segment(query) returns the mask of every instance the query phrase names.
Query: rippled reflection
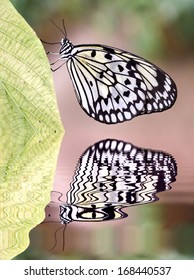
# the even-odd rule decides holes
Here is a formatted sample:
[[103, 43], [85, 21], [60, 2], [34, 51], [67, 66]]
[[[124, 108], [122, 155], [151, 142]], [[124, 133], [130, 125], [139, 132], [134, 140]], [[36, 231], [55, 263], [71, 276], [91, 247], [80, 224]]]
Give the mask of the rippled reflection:
[[65, 224], [75, 221], [101, 221], [121, 219], [128, 216], [121, 208], [153, 202], [159, 199], [155, 193], [171, 189], [170, 183], [174, 182], [177, 172], [177, 168], [175, 160], [171, 155], [161, 151], [139, 148], [129, 143], [111, 139], [107, 139], [94, 144], [87, 149], [81, 156], [77, 165], [73, 179], [70, 185], [70, 189], [67, 195], [67, 202], [60, 206], [60, 220]]
[[[45, 215], [44, 209], [50, 199], [50, 193], [52, 189], [53, 179], [55, 170], [56, 160], [61, 141], [61, 137], [57, 136], [53, 133], [53, 138], [46, 135], [47, 139], [44, 139], [42, 135], [35, 135], [29, 140], [25, 146], [19, 142], [15, 142], [15, 152], [10, 146], [14, 144], [10, 140], [5, 149], [0, 143], [0, 259], [11, 259], [25, 250], [29, 244], [29, 232], [44, 219]], [[26, 140], [21, 137], [21, 141]], [[11, 149], [6, 149], [8, 147]]]

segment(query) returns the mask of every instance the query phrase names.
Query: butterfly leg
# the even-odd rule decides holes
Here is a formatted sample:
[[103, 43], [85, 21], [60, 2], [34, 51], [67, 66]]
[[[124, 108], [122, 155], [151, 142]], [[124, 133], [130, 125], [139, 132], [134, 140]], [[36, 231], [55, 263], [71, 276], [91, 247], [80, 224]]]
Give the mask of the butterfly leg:
[[51, 65], [53, 65], [62, 59], [60, 58], [57, 59], [51, 63], [49, 64]]
[[[61, 65], [54, 69], [51, 67], [51, 71], [54, 72], [61, 68], [66, 62], [63, 62]], [[54, 65], [56, 62], [60, 60], [61, 59], [57, 59], [56, 61], [50, 64], [50, 65]]]
[[49, 55], [47, 54], [55, 55], [59, 55], [59, 53], [57, 52], [53, 52], [49, 51], [45, 54]]

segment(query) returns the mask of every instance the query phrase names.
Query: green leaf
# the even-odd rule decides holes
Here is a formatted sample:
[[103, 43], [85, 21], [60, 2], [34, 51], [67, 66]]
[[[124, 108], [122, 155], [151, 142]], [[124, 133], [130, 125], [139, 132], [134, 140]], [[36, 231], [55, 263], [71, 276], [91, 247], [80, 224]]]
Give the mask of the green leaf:
[[53, 185], [53, 181], [58, 153], [63, 134], [63, 130], [57, 106], [51, 73], [48, 61], [41, 43], [34, 32], [14, 8], [8, 0], [0, 0], [0, 259], [10, 259], [25, 250], [29, 243], [29, 231], [44, 219], [45, 214], [44, 209], [50, 200], [50, 195]]
[[32, 134], [38, 132], [43, 131], [49, 133], [63, 133], [63, 128], [60, 119], [56, 101], [52, 77], [49, 63], [42, 45], [35, 33], [10, 3], [8, 0], [0, 0], [0, 91], [0, 108], [1, 120], [0, 127], [4, 122], [3, 126], [9, 127], [10, 124], [14, 133], [24, 130], [30, 130]]

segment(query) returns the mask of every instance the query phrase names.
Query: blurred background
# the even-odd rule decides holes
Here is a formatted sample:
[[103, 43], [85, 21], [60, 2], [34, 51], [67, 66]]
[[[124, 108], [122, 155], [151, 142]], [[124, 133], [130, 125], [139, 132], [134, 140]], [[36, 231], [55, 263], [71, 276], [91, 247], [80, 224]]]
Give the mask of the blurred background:
[[[30, 234], [31, 243], [27, 250], [15, 258], [26, 259], [74, 259], [109, 259], [133, 259], [151, 259], [194, 259], [194, 154], [193, 150], [194, 140], [194, 81], [193, 77], [194, 69], [194, 34], [193, 30], [194, 22], [194, 0], [138, 0], [134, 1], [130, 0], [95, 0], [91, 1], [87, 0], [48, 0], [44, 1], [34, 0], [11, 0], [14, 6], [34, 30], [41, 39], [50, 42], [60, 42], [63, 35], [50, 20], [51, 19], [62, 29], [62, 19], [64, 19], [68, 37], [74, 45], [95, 43], [113, 46], [129, 51], [150, 60], [161, 68], [173, 78], [178, 87], [178, 98], [175, 104], [170, 110], [157, 114], [144, 115], [125, 123], [109, 126], [97, 122], [87, 116], [78, 104], [69, 75], [65, 65], [53, 74], [57, 101], [65, 132], [59, 155], [53, 190], [65, 194], [68, 190], [78, 160], [84, 150], [97, 141], [108, 138], [113, 138], [132, 143], [137, 146], [165, 151], [173, 155], [177, 163], [178, 169], [177, 181], [171, 185], [173, 190], [159, 194], [160, 201], [149, 205], [132, 207], [127, 210], [129, 217], [119, 221], [99, 223], [71, 223], [65, 230], [65, 249], [62, 249], [63, 231], [57, 231], [61, 226], [57, 218], [57, 206], [55, 210], [56, 218], [54, 223], [42, 223], [32, 230]], [[53, 46], [45, 45], [46, 51], [58, 51], [59, 46]], [[51, 250], [57, 236], [58, 241], [55, 250]], [[49, 56], [50, 62], [54, 61], [56, 57]]]

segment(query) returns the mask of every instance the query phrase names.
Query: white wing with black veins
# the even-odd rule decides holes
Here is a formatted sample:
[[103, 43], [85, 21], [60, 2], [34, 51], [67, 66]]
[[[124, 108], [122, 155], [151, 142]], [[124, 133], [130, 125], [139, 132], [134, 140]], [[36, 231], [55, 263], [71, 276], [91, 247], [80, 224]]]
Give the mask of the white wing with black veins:
[[163, 111], [170, 108], [176, 101], [177, 92], [176, 85], [169, 75], [156, 66], [150, 63], [142, 58], [128, 52], [118, 49], [100, 45], [79, 45], [72, 48], [71, 57], [67, 60], [67, 65], [76, 93], [79, 102], [84, 111], [90, 116], [98, 121], [108, 124], [112, 124], [129, 120], [141, 114], [145, 114]]

